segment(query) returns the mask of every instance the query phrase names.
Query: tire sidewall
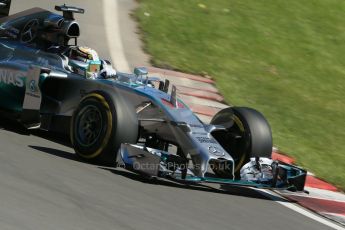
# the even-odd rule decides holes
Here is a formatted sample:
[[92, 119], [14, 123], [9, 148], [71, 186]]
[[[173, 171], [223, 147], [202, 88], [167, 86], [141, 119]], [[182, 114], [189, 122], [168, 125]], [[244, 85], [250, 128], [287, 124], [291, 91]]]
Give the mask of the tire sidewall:
[[253, 157], [262, 157], [271, 158], [273, 142], [272, 139], [272, 134], [271, 129], [268, 122], [264, 116], [259, 112], [251, 108], [243, 107], [234, 107], [233, 110], [235, 116], [239, 118], [244, 127], [245, 132], [245, 136], [248, 140], [248, 144], [246, 153], [248, 156], [248, 158]]
[[[116, 113], [113, 106], [109, 100], [106, 100], [105, 96], [99, 93], [93, 93], [84, 97], [81, 101], [72, 118], [71, 131], [71, 141], [74, 148], [77, 154], [81, 157], [87, 159], [91, 159], [99, 157], [107, 148], [107, 146], [111, 138], [114, 129], [116, 129]], [[102, 120], [103, 120], [101, 133], [95, 143], [90, 146], [83, 146], [78, 140], [77, 135], [78, 135], [77, 131], [78, 123], [80, 120], [80, 116], [83, 115], [79, 113], [86, 107], [91, 105], [97, 107], [101, 114]]]
[[[235, 168], [235, 173], [238, 174], [242, 166], [252, 157], [265, 157], [270, 158], [272, 150], [272, 136], [271, 129], [268, 122], [263, 115], [259, 112], [251, 108], [243, 107], [230, 107], [222, 110], [214, 116], [214, 117], [210, 123], [215, 125], [230, 124], [237, 126], [238, 129], [241, 130], [243, 140], [235, 146], [236, 152], [232, 153], [237, 155], [237, 158]], [[230, 148], [227, 143], [219, 143], [231, 153], [234, 147]], [[231, 126], [228, 130], [232, 128]]]
[[[136, 144], [138, 139], [139, 125], [137, 115], [133, 105], [119, 92], [113, 90], [108, 93], [104, 91], [96, 91], [89, 94], [82, 99], [72, 118], [72, 121], [70, 133], [72, 144], [78, 156], [86, 160], [105, 165], [114, 166], [116, 162], [117, 153], [122, 143]], [[107, 115], [105, 131], [103, 140], [99, 140], [91, 150], [81, 148], [75, 141], [75, 123], [78, 112], [85, 104], [91, 98], [101, 105]]]

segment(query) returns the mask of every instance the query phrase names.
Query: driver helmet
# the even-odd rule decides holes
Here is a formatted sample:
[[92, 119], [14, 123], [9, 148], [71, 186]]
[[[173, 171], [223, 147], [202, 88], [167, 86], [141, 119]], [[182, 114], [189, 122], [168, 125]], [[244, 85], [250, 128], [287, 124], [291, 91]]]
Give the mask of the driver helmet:
[[101, 68], [101, 62], [98, 55], [96, 51], [88, 47], [80, 46], [79, 47], [75, 47], [71, 48], [70, 55], [70, 59], [75, 60], [82, 62], [84, 63], [78, 66], [73, 66], [77, 73], [83, 75], [87, 78], [91, 78], [97, 76]]

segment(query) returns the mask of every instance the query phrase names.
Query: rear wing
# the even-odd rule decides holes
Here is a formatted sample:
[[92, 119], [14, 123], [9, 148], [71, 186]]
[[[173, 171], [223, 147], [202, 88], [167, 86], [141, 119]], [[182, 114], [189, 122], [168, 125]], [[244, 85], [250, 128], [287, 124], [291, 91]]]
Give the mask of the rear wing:
[[74, 13], [84, 14], [85, 10], [80, 8], [71, 6], [68, 6], [65, 4], [60, 6], [55, 6], [55, 10], [64, 12], [63, 13], [63, 17], [66, 19], [70, 20], [74, 20]]
[[11, 0], [0, 0], [0, 18], [9, 16], [10, 9], [11, 5]]

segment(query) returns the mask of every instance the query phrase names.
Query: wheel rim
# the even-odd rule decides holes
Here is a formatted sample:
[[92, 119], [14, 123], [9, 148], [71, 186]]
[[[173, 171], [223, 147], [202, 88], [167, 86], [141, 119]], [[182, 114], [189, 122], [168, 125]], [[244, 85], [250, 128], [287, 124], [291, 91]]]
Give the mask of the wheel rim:
[[85, 107], [78, 113], [78, 118], [76, 122], [76, 139], [80, 145], [84, 146], [85, 147], [89, 147], [93, 145], [98, 141], [100, 137], [102, 132], [103, 122], [102, 114], [100, 110], [95, 106], [91, 105], [89, 105]]

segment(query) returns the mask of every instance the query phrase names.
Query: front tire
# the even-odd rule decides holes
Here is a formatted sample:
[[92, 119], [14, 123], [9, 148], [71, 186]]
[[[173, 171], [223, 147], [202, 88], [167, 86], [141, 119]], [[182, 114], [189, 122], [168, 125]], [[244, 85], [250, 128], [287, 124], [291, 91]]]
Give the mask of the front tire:
[[116, 160], [116, 156], [121, 143], [136, 143], [138, 135], [138, 123], [134, 112], [124, 116], [121, 113], [126, 105], [113, 103], [112, 98], [103, 93], [94, 92], [88, 95], [83, 98], [74, 113], [72, 119], [70, 131], [70, 135], [71, 141], [77, 155], [85, 160], [96, 161], [109, 165], [114, 165]]
[[235, 173], [238, 177], [241, 167], [252, 157], [265, 157], [270, 158], [272, 153], [272, 145], [273, 147], [271, 129], [268, 122], [262, 114], [253, 109], [245, 107], [230, 107], [222, 110], [213, 117], [211, 124], [217, 125], [228, 124], [232, 125], [225, 130], [217, 131], [212, 134], [215, 138], [222, 146], [233, 158], [235, 162]]

